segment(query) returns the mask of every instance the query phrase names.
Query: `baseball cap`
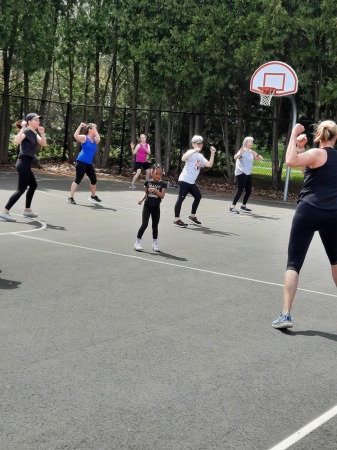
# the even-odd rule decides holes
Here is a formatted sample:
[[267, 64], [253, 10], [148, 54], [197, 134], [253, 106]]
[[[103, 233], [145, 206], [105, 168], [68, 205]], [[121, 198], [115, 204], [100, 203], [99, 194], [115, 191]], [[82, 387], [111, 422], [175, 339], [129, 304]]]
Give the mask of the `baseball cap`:
[[42, 117], [35, 113], [30, 113], [26, 116], [26, 120], [27, 122], [36, 118], [40, 118], [41, 119]]
[[199, 135], [195, 135], [195, 137], [194, 135], [191, 141], [192, 145], [193, 143], [200, 144], [198, 143], [203, 143], [203, 137]]

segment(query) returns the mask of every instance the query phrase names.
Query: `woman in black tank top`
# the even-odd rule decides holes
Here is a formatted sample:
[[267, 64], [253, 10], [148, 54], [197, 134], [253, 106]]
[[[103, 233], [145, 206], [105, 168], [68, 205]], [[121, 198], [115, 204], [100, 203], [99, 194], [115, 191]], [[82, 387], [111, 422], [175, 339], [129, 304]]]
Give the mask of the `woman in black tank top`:
[[26, 121], [23, 121], [17, 125], [20, 130], [14, 139], [14, 143], [21, 146], [16, 164], [16, 168], [18, 173], [18, 188], [11, 196], [2, 212], [0, 212], [0, 218], [9, 222], [13, 222], [17, 221], [8, 213], [12, 207], [24, 193], [28, 187], [26, 197], [25, 208], [23, 212], [23, 216], [31, 218], [38, 216], [31, 209], [31, 204], [34, 193], [37, 187], [36, 179], [31, 169], [32, 162], [34, 161], [36, 148], [37, 144], [43, 146], [47, 145], [44, 129], [40, 124], [40, 116], [34, 113], [29, 113], [26, 117]]
[[304, 176], [304, 183], [299, 198], [291, 229], [288, 248], [288, 259], [284, 282], [284, 307], [278, 318], [272, 324], [273, 328], [281, 329], [293, 327], [290, 312], [297, 289], [299, 276], [307, 252], [315, 232], [318, 231], [330, 262], [333, 279], [337, 287], [337, 158], [337, 151], [334, 147], [337, 137], [337, 126], [335, 122], [328, 120], [320, 123], [317, 127], [314, 142], [319, 142], [319, 148], [313, 148], [305, 152], [301, 152], [306, 142], [306, 135], [299, 135], [304, 132], [304, 127], [297, 123], [293, 129], [287, 150], [286, 159], [287, 165], [291, 167], [305, 167]]

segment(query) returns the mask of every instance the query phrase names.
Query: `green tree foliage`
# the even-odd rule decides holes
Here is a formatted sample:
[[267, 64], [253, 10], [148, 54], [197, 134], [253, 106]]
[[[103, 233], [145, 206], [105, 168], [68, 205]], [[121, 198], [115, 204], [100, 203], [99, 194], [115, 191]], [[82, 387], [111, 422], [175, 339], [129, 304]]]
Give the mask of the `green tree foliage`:
[[[297, 98], [299, 117], [309, 123], [328, 117], [336, 118], [336, 33], [337, 3], [333, 0], [253, 0], [168, 0], [164, 2], [145, 0], [47, 0], [43, 3], [3, 0], [0, 4], [2, 23], [0, 29], [1, 69], [0, 90], [2, 94], [0, 116], [1, 137], [0, 158], [6, 160], [11, 116], [18, 116], [18, 101], [10, 98], [9, 94], [21, 96], [29, 92], [45, 100], [58, 100], [60, 104], [50, 103], [46, 113], [51, 125], [51, 132], [60, 134], [59, 145], [63, 144], [65, 157], [73, 158], [73, 129], [78, 121], [88, 120], [98, 122], [102, 137], [102, 164], [107, 165], [111, 148], [121, 141], [121, 116], [117, 109], [131, 106], [129, 137], [134, 139], [137, 133], [148, 129], [157, 160], [165, 159], [166, 170], [175, 158], [180, 147], [187, 147], [192, 133], [202, 133], [222, 151], [216, 162], [228, 179], [232, 179], [233, 154], [246, 134], [253, 134], [259, 147], [264, 146], [273, 158], [273, 186], [277, 187], [282, 167], [282, 156], [279, 161], [279, 143], [285, 143], [291, 116], [291, 105], [287, 99], [273, 101], [273, 108], [267, 109], [260, 106], [258, 96], [249, 91], [249, 80], [256, 68], [270, 60], [285, 61], [296, 70], [299, 80], [299, 91]], [[141, 113], [137, 108], [158, 110], [162, 113]], [[66, 123], [69, 130], [65, 140], [63, 134]]]

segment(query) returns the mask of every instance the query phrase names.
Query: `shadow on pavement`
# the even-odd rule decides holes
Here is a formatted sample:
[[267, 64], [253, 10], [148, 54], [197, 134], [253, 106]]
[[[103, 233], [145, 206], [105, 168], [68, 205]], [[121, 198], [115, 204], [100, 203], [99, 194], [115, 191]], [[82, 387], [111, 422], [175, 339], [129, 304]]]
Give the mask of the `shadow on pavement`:
[[14, 289], [18, 288], [21, 283], [22, 282], [10, 280], [4, 279], [0, 277], [0, 289], [5, 289], [9, 290], [10, 289]]
[[318, 336], [331, 340], [336, 341], [337, 343], [337, 335], [335, 334], [324, 332], [314, 330], [298, 331], [294, 331], [287, 329], [281, 330], [283, 334], [285, 334], [291, 336], [295, 336], [299, 335], [304, 336], [314, 336], [312, 337]]

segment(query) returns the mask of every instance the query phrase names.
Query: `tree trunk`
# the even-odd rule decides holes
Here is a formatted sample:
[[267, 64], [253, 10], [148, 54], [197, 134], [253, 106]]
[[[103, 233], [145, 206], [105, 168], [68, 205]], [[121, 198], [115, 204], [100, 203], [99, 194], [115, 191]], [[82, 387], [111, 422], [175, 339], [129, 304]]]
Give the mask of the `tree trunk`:
[[69, 58], [69, 68], [68, 66], [69, 72], [69, 101], [70, 107], [68, 111], [69, 112], [68, 117], [68, 124], [67, 141], [68, 159], [70, 163], [74, 163], [73, 141], [73, 107], [72, 109], [73, 93], [74, 71], [73, 64], [71, 60]]
[[26, 115], [30, 112], [29, 101], [29, 75], [27, 71], [25, 69], [24, 71], [24, 114]]
[[117, 79], [117, 48], [116, 48], [113, 56], [112, 67], [112, 84], [110, 102], [109, 114], [107, 131], [106, 135], [106, 139], [102, 159], [102, 166], [103, 168], [107, 167], [110, 149], [112, 139], [113, 125], [114, 120], [115, 116], [116, 106]]
[[140, 63], [134, 60], [133, 65], [133, 87], [131, 111], [131, 122], [130, 126], [131, 134], [131, 141], [135, 143], [137, 142], [137, 113], [136, 109], [138, 105], [139, 82], [139, 75]]
[[238, 93], [238, 118], [237, 129], [235, 145], [234, 153], [236, 153], [241, 146], [243, 138], [243, 87], [239, 84], [237, 91]]
[[9, 97], [10, 87], [10, 75], [13, 53], [13, 49], [10, 47], [2, 50], [3, 57], [3, 84], [2, 105], [0, 117], [0, 160], [6, 162], [8, 161], [8, 152], [10, 132], [10, 101]]
[[155, 163], [160, 164], [162, 163], [161, 141], [161, 105], [159, 104], [156, 109], [155, 124]]
[[173, 90], [174, 86], [171, 82], [169, 87], [168, 85], [168, 105], [167, 128], [166, 142], [165, 157], [165, 165], [164, 167], [165, 173], [169, 173], [171, 164], [172, 143], [173, 129], [173, 115], [172, 111], [173, 107]]
[[234, 173], [232, 169], [232, 165], [233, 157], [230, 151], [229, 147], [229, 143], [228, 118], [228, 93], [229, 92], [225, 91], [224, 96], [224, 118], [223, 122], [221, 119], [221, 124], [223, 141], [225, 149], [226, 163], [226, 173], [228, 182], [231, 184], [234, 182], [234, 177], [233, 175]]

